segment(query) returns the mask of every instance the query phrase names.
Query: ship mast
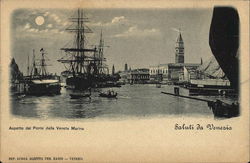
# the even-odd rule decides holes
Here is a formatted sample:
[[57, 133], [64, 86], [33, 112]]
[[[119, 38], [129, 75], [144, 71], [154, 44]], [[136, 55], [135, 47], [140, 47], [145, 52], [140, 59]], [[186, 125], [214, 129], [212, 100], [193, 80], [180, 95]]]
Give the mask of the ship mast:
[[66, 29], [67, 31], [75, 33], [75, 47], [71, 48], [61, 48], [61, 50], [64, 50], [67, 54], [71, 54], [72, 55], [72, 59], [63, 59], [57, 60], [62, 63], [66, 63], [70, 64], [71, 70], [74, 76], [81, 74], [83, 74], [87, 72], [87, 67], [92, 61], [96, 59], [95, 56], [92, 56], [86, 55], [90, 52], [94, 53], [96, 52], [96, 48], [92, 49], [88, 49], [85, 44], [86, 42], [86, 38], [85, 34], [88, 33], [93, 33], [91, 29], [84, 23], [89, 22], [89, 20], [88, 18], [84, 16], [82, 9], [78, 9], [77, 13], [77, 17], [70, 18], [70, 21], [75, 24], [76, 22], [76, 27], [70, 27]]
[[99, 70], [100, 72], [98, 73], [103, 73], [103, 67], [102, 69], [103, 63], [103, 53], [104, 41], [102, 37], [102, 30], [101, 32], [99, 46], [99, 56], [98, 57], [100, 58], [99, 65]]
[[31, 75], [30, 74], [29, 65], [29, 54], [28, 56], [28, 60], [27, 63], [28, 61], [27, 66], [27, 76]]
[[37, 75], [37, 71], [35, 59], [35, 51], [33, 48], [33, 61], [31, 70], [30, 75], [32, 76], [36, 76]]
[[45, 57], [44, 56], [45, 52], [43, 48], [40, 50], [40, 51], [42, 55], [41, 62], [40, 60], [41, 64], [40, 75], [43, 76], [47, 76], [47, 74], [46, 67], [44, 67], [48, 65], [45, 64]]
[[102, 62], [106, 61], [106, 58], [104, 58], [104, 47], [108, 47], [110, 46], [105, 46], [104, 44], [103, 33], [102, 35], [102, 31], [101, 29], [100, 40], [98, 47], [98, 56], [99, 60], [98, 65], [99, 73], [101, 74], [105, 73], [105, 68], [106, 70], [106, 74], [108, 70], [108, 67]]

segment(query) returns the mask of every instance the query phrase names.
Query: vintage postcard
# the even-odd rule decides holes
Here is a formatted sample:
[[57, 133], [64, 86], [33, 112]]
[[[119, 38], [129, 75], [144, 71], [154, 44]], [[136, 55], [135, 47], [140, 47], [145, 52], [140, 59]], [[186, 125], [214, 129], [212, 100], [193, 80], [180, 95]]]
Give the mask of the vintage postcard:
[[1, 7], [1, 102], [1, 146], [0, 159], [3, 163], [20, 162], [30, 163], [67, 162], [249, 162], [249, 1], [158, 1], [145, 0], [137, 1], [117, 0], [75, 0], [71, 1], [61, 0], [45, 0], [41, 1], [29, 0], [1, 0]]

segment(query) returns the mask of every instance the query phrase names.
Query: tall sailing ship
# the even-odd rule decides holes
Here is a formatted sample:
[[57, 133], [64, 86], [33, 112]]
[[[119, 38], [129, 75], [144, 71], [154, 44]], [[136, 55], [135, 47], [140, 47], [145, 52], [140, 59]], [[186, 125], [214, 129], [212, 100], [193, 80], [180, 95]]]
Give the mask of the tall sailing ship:
[[[49, 65], [46, 64], [45, 54], [46, 54], [44, 49], [43, 48], [40, 50], [41, 54], [41, 59], [39, 59], [39, 63], [36, 62], [35, 56], [35, 52], [33, 49], [33, 62], [30, 70], [29, 64], [28, 63], [27, 74], [28, 72], [27, 76], [24, 76], [22, 83], [24, 83], [24, 93], [28, 95], [47, 95], [60, 94], [61, 87], [58, 79], [56, 79], [56, 77], [51, 74], [49, 74], [48, 70], [45, 68]], [[28, 61], [29, 63], [29, 58]]]
[[66, 81], [67, 88], [70, 88], [80, 90], [84, 90], [91, 87], [103, 87], [107, 81], [112, 78], [108, 75], [108, 67], [105, 63], [106, 60], [103, 55], [104, 51], [104, 41], [102, 37], [102, 31], [101, 33], [99, 45], [91, 48], [87, 44], [87, 39], [86, 34], [94, 32], [85, 24], [90, 21], [84, 14], [82, 9], [78, 9], [77, 13], [77, 17], [70, 18], [72, 25], [65, 30], [74, 33], [75, 36], [73, 42], [74, 43], [73, 47], [60, 48], [65, 52], [65, 56], [58, 60], [60, 62], [64, 64], [67, 69], [65, 72], [67, 72], [67, 76]]

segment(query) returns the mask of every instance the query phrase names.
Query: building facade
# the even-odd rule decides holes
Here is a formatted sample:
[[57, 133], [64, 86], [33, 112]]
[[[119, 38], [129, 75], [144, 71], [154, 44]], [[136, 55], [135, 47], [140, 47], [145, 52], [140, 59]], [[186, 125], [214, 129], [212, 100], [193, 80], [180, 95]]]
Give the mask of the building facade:
[[160, 64], [157, 66], [150, 66], [149, 70], [150, 80], [153, 81], [159, 80], [161, 81], [168, 80], [168, 64]]
[[131, 70], [128, 76], [128, 82], [132, 84], [144, 84], [148, 83], [149, 79], [149, 69], [143, 68], [141, 69], [139, 69]]
[[166, 82], [173, 81], [171, 82], [184, 81], [188, 81], [188, 80], [197, 78], [197, 74], [196, 71], [200, 64], [186, 63], [171, 63], [167, 64], [161, 64], [157, 66], [150, 66], [149, 70], [149, 74], [151, 82], [152, 82], [156, 81], [160, 79], [162, 82]]
[[121, 82], [129, 84], [144, 84], [148, 83], [149, 79], [149, 69], [143, 68], [139, 69], [137, 69], [125, 71], [119, 72], [120, 78], [121, 76], [120, 80]]
[[150, 81], [152, 82], [156, 81], [160, 79], [162, 83], [167, 82], [181, 82], [188, 81], [191, 79], [196, 79], [197, 77], [196, 69], [202, 64], [185, 63], [184, 60], [184, 43], [181, 32], [179, 33], [175, 46], [175, 63], [164, 64], [160, 64], [156, 66], [150, 66], [149, 72], [150, 76]]

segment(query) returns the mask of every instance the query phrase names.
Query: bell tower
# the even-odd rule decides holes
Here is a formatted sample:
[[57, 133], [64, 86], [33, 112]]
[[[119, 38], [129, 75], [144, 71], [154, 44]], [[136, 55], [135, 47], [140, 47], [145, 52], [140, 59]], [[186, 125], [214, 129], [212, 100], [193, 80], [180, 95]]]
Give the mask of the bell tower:
[[175, 63], [184, 63], [184, 43], [182, 37], [181, 32], [180, 32], [176, 42], [175, 51]]

